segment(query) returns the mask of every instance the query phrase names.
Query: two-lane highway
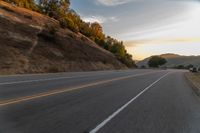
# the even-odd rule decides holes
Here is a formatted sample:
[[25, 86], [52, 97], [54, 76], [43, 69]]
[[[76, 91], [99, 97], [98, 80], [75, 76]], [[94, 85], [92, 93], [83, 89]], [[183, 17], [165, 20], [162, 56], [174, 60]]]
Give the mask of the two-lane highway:
[[68, 73], [37, 75], [22, 75], [0, 77], [0, 133], [88, 133], [172, 133], [200, 133], [200, 102], [198, 98], [193, 92], [191, 88], [187, 83], [184, 77], [184, 71], [166, 70], [126, 70], [124, 71], [110, 71], [90, 72]]

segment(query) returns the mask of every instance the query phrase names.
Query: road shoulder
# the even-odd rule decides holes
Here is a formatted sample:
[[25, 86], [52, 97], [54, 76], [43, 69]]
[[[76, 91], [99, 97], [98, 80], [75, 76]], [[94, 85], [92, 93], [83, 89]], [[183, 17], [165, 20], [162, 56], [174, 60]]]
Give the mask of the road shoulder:
[[184, 74], [186, 75], [185, 76], [188, 82], [192, 87], [196, 94], [200, 97], [200, 73], [192, 73], [188, 72]]

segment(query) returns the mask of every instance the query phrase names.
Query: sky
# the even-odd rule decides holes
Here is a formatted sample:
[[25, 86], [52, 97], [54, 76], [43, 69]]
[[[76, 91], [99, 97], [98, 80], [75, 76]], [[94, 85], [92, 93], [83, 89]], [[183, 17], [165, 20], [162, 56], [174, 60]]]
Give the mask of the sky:
[[200, 55], [200, 0], [71, 0], [71, 8], [75, 10], [81, 17], [85, 21], [89, 22], [93, 22], [98, 21], [103, 27], [104, 33], [124, 42], [124, 44], [129, 53], [133, 55], [133, 59], [137, 60], [141, 60], [152, 55], [157, 55], [167, 53], [174, 53], [182, 55]]

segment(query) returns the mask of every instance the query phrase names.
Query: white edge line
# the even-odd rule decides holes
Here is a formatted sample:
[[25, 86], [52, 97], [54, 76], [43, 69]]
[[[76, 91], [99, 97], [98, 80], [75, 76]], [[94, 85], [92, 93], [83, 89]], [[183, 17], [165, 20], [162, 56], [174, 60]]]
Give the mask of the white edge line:
[[147, 87], [133, 98], [124, 105], [121, 107], [107, 118], [93, 129], [88, 133], [96, 133], [104, 126], [116, 116], [129, 105], [134, 101], [145, 92], [155, 84], [157, 83], [162, 79], [168, 75], [170, 73], [168, 73], [164, 75], [154, 82]]

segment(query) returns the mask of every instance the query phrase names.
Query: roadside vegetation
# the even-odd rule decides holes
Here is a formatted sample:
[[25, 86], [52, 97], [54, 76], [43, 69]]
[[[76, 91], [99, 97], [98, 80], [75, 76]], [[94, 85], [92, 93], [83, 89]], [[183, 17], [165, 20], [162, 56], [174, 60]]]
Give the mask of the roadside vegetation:
[[187, 74], [186, 72], [186, 77], [189, 82], [190, 82], [193, 87], [194, 91], [196, 92], [199, 97], [200, 95], [200, 73], [196, 73], [188, 72]]
[[167, 63], [167, 60], [165, 58], [158, 56], [153, 56], [149, 59], [148, 63], [149, 67], [156, 68], [157, 68]]
[[[33, 0], [2, 0], [11, 3], [14, 5], [32, 10], [48, 16], [55, 19], [59, 21], [60, 25], [60, 28], [64, 28], [63, 29], [67, 28], [76, 33], [80, 33], [84, 35], [92, 40], [98, 45], [103, 48], [109, 51], [115, 55], [117, 59], [128, 67], [130, 68], [132, 67], [136, 67], [135, 63], [132, 58], [132, 55], [128, 54], [122, 41], [119, 41], [109, 36], [106, 36], [103, 32], [102, 26], [97, 22], [91, 23], [84, 22], [76, 12], [72, 9], [70, 9], [70, 1], [68, 0], [37, 0], [37, 2]], [[51, 29], [56, 29], [56, 27], [51, 27]], [[57, 30], [52, 30], [55, 31]]]
[[189, 69], [194, 67], [194, 65], [190, 64], [188, 65], [178, 65], [173, 68], [178, 69], [185, 69], [189, 70]]

